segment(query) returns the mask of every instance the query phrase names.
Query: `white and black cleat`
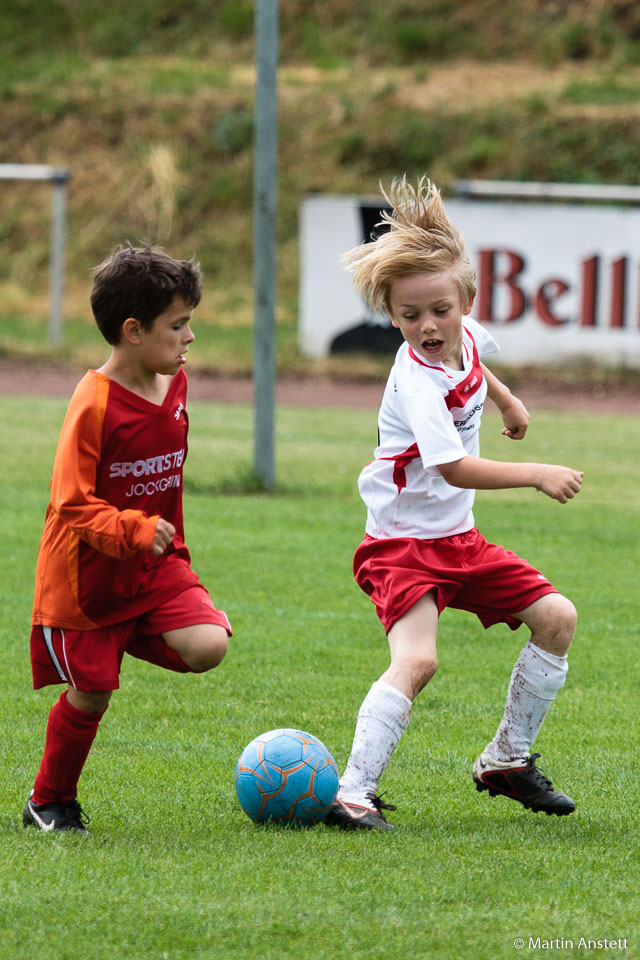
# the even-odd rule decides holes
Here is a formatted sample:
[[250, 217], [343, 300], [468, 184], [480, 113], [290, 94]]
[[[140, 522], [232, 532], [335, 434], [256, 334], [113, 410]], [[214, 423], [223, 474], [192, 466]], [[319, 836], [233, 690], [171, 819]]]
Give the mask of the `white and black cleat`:
[[550, 780], [536, 767], [535, 761], [541, 754], [533, 754], [527, 757], [504, 761], [495, 760], [486, 753], [482, 753], [475, 761], [472, 774], [478, 791], [488, 791], [491, 797], [501, 795], [515, 800], [534, 812], [542, 811], [550, 815], [565, 816], [575, 811], [575, 802], [562, 792], [556, 790]]
[[90, 819], [83, 811], [79, 803], [75, 800], [63, 803], [57, 802], [38, 804], [33, 801], [33, 789], [22, 813], [23, 827], [32, 826], [44, 832], [62, 832], [71, 831], [83, 834], [88, 834], [86, 827]]

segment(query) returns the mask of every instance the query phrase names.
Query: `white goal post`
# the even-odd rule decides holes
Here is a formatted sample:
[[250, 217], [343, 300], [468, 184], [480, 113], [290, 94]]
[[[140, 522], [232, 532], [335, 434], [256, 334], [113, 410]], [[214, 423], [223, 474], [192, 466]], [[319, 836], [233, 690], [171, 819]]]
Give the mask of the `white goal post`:
[[64, 269], [66, 234], [66, 198], [67, 184], [71, 176], [70, 171], [65, 168], [39, 164], [0, 163], [0, 180], [24, 180], [50, 182], [53, 188], [51, 232], [50, 239], [50, 305], [49, 334], [51, 345], [56, 346], [62, 341]]

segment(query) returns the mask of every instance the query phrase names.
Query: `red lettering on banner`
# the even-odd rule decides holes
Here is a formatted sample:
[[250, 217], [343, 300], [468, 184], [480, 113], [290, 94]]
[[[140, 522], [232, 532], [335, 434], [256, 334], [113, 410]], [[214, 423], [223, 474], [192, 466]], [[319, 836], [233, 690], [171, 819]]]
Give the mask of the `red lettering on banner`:
[[[572, 284], [558, 276], [544, 280], [531, 295], [531, 309], [542, 323], [552, 327], [559, 327], [576, 322], [583, 328], [622, 329], [628, 325], [627, 307], [629, 294], [628, 287], [629, 261], [626, 255], [611, 262], [610, 273], [608, 315], [604, 313], [605, 305], [600, 302], [600, 255], [594, 254], [581, 261], [579, 272], [579, 311], [576, 317], [564, 314], [556, 308], [557, 301], [572, 290]], [[480, 322], [506, 324], [519, 320], [526, 313], [529, 296], [520, 277], [526, 267], [526, 260], [516, 251], [504, 249], [485, 249], [478, 252], [478, 277], [477, 318]], [[494, 304], [495, 292], [501, 285], [505, 286], [509, 298], [506, 316], [497, 317]], [[636, 322], [640, 329], [640, 302]], [[499, 257], [505, 269], [500, 269], [498, 262]], [[640, 270], [637, 284], [640, 291]]]
[[545, 323], [551, 326], [561, 326], [569, 322], [567, 317], [557, 317], [551, 310], [552, 305], [564, 294], [569, 291], [570, 287], [567, 283], [559, 279], [551, 279], [543, 283], [538, 290], [535, 299], [535, 309], [540, 319]]
[[[519, 319], [524, 313], [526, 309], [526, 298], [524, 293], [514, 280], [522, 273], [525, 266], [525, 260], [518, 254], [509, 250], [480, 250], [479, 255], [479, 262], [478, 307], [479, 313], [478, 320], [485, 322], [497, 322], [494, 313], [493, 294], [496, 284], [506, 284], [511, 300], [509, 312], [500, 322], [509, 323]], [[499, 274], [496, 271], [496, 261], [498, 257], [506, 258], [507, 268]]]
[[613, 328], [622, 328], [625, 324], [625, 311], [627, 260], [625, 256], [612, 263], [612, 282], [611, 305], [610, 326]]
[[582, 299], [580, 319], [580, 325], [584, 327], [591, 327], [595, 326], [598, 288], [599, 256], [593, 256], [582, 262]]

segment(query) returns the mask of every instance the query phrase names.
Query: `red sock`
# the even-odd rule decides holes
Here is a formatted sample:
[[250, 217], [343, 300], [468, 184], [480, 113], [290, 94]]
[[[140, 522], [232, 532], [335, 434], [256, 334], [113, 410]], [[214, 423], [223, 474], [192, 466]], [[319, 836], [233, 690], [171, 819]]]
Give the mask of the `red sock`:
[[92, 714], [77, 709], [68, 702], [66, 690], [50, 710], [46, 733], [45, 750], [35, 782], [33, 799], [35, 803], [68, 802], [76, 799], [78, 781], [97, 732], [100, 721], [105, 711], [100, 714]]
[[163, 637], [147, 635], [136, 637], [127, 644], [126, 652], [136, 658], [144, 660], [158, 666], [180, 673], [188, 673], [193, 672], [176, 651], [169, 647]]

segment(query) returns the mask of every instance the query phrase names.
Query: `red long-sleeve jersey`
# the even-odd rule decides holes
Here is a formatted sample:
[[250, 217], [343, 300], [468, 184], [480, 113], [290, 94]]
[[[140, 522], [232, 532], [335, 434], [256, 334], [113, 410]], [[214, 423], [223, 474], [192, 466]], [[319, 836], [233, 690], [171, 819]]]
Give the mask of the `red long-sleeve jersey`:
[[[189, 567], [190, 557], [184, 542], [182, 503], [183, 467], [187, 451], [186, 375], [181, 369], [172, 381], [163, 405], [153, 404], [93, 370], [82, 378], [71, 399], [58, 442], [51, 483], [51, 494], [37, 561], [33, 623], [82, 631], [125, 621], [154, 608], [199, 581]], [[155, 557], [151, 552], [158, 517], [162, 517], [176, 528], [174, 541], [161, 557]]]

